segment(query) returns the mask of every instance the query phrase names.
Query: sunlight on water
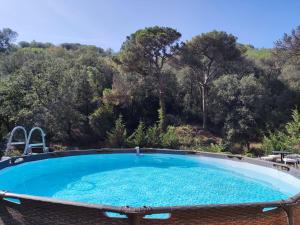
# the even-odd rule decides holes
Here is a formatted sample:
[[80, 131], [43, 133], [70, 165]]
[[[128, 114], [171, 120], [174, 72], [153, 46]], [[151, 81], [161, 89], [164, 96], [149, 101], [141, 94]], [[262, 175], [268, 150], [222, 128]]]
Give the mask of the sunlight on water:
[[[36, 195], [81, 202], [104, 204], [119, 206], [172, 206], [185, 205], [239, 203], [270, 201], [285, 199], [294, 194], [295, 190], [291, 191], [286, 183], [278, 182], [271, 183], [262, 179], [261, 175], [257, 174], [258, 179], [255, 179], [255, 172], [250, 172], [243, 168], [231, 167], [223, 164], [221, 160], [204, 157], [162, 154], [146, 154], [139, 156], [132, 154], [100, 154], [98, 155], [90, 155], [66, 157], [39, 161], [23, 164], [0, 171], [0, 188], [12, 192]], [[264, 167], [255, 166], [260, 171]], [[226, 161], [232, 163], [236, 162]]]

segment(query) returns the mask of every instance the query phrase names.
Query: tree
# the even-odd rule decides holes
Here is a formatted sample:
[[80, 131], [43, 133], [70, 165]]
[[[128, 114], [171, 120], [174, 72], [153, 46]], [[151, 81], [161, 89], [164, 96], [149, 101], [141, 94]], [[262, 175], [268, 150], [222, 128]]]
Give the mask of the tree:
[[[103, 54], [96, 48], [87, 48], [83, 47], [76, 50], [69, 50], [59, 47], [50, 46], [46, 48], [43, 43], [33, 47], [16, 48], [16, 50], [5, 55], [5, 62], [0, 61], [0, 76], [5, 79], [0, 79], [0, 129], [5, 132], [17, 124], [23, 125], [29, 127], [37, 125], [45, 128], [48, 138], [56, 142], [85, 144], [99, 139], [100, 135], [105, 136], [106, 133], [113, 125], [114, 118], [109, 111], [102, 108], [101, 99], [102, 92], [106, 88], [111, 88], [113, 72], [110, 65], [105, 61]], [[99, 125], [103, 121], [108, 123]], [[97, 110], [100, 105], [101, 109]], [[92, 132], [95, 130], [100, 132]]]
[[241, 50], [237, 47], [236, 38], [232, 35], [225, 32], [212, 31], [212, 32], [202, 34], [195, 37], [191, 40], [186, 42], [183, 48], [182, 52], [181, 57], [183, 64], [187, 65], [192, 71], [191, 76], [195, 76], [195, 81], [201, 86], [202, 94], [203, 130], [207, 128], [207, 122], [208, 102], [207, 102], [209, 86], [210, 86], [212, 82], [226, 71], [232, 62], [239, 60], [241, 57]]
[[289, 138], [287, 139], [289, 144], [293, 150], [298, 152], [299, 154], [300, 148], [300, 114], [298, 110], [299, 109], [296, 109], [292, 111], [292, 120], [285, 125], [286, 132]]
[[263, 146], [262, 147], [266, 153], [271, 153], [271, 151], [276, 150], [290, 150], [296, 153], [300, 153], [300, 115], [299, 111], [296, 109], [292, 111], [292, 113], [291, 120], [285, 125], [284, 129], [274, 132], [270, 132], [268, 136], [264, 136], [263, 142]]
[[3, 28], [2, 31], [0, 29], [0, 53], [2, 52], [6, 52], [11, 49], [12, 45], [12, 43], [16, 40], [17, 34], [17, 33], [9, 28]]
[[239, 143], [245, 146], [249, 149], [249, 144], [250, 140], [256, 137], [259, 132], [259, 126], [263, 123], [261, 113], [264, 101], [265, 89], [258, 79], [251, 75], [240, 78], [236, 75], [225, 75], [214, 81], [212, 86], [211, 93], [212, 93], [211, 98], [212, 106], [211, 111], [213, 115], [213, 121], [221, 126], [223, 130], [225, 140], [229, 143]]
[[126, 72], [138, 73], [143, 77], [149, 76], [153, 77], [153, 81], [156, 85], [158, 91], [160, 110], [159, 108], [160, 127], [163, 132], [166, 127], [166, 120], [165, 122], [166, 111], [165, 96], [164, 73], [163, 68], [165, 64], [174, 54], [179, 48], [178, 40], [182, 35], [174, 29], [166, 27], [160, 27], [156, 26], [139, 30], [129, 36], [122, 46], [117, 61], [121, 64], [121, 68]]
[[115, 121], [115, 126], [111, 131], [107, 133], [107, 142], [110, 147], [126, 147], [127, 143], [126, 144], [127, 136], [127, 131], [125, 125], [123, 121], [122, 116], [118, 116], [120, 117]]
[[277, 58], [280, 63], [292, 62], [295, 63], [300, 63], [300, 27], [299, 25], [296, 29], [292, 30], [291, 34], [287, 34], [285, 33], [282, 39], [278, 40], [275, 44], [275, 49], [274, 54]]
[[141, 120], [138, 126], [133, 133], [129, 136], [128, 140], [133, 146], [137, 146], [144, 147], [146, 143], [146, 129], [145, 125]]
[[273, 54], [276, 64], [279, 69], [281, 73], [279, 79], [283, 81], [289, 88], [299, 93], [300, 91], [300, 84], [299, 80], [300, 74], [300, 25], [294, 30], [292, 30], [291, 34], [284, 34], [283, 38], [277, 41], [275, 45], [275, 50], [274, 48]]

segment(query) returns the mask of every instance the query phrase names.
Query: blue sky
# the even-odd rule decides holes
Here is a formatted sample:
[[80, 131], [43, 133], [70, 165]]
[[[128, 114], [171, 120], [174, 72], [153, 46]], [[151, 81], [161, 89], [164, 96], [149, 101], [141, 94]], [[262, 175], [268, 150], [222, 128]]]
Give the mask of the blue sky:
[[183, 41], [203, 32], [207, 32], [214, 29], [227, 31], [237, 36], [239, 42], [252, 44], [256, 47], [273, 47], [273, 42], [282, 37], [284, 32], [289, 32], [298, 25], [300, 25], [300, 0], [294, 0], [25, 0], [0, 0], [0, 28], [7, 27], [11, 28], [19, 33], [18, 41], [24, 40], [29, 41], [33, 40], [58, 44], [65, 42], [75, 42], [95, 45], [105, 48], [111, 48], [117, 51], [127, 36], [138, 29], [153, 25], [168, 26], [175, 28], [183, 35]]

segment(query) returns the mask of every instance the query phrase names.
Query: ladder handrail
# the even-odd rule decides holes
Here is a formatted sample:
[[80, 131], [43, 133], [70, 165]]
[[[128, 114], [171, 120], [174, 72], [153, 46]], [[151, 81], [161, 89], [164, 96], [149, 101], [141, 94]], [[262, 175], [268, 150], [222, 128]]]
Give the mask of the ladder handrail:
[[[23, 155], [24, 154], [25, 155], [29, 154], [32, 147], [41, 146], [43, 147], [43, 152], [47, 152], [47, 149], [45, 143], [45, 137], [46, 135], [43, 130], [39, 127], [35, 127], [31, 129], [28, 135], [27, 142], [26, 140], [26, 145], [24, 151]], [[30, 142], [32, 134], [35, 130], [38, 130], [40, 133], [42, 138], [42, 142], [40, 143], [38, 143], [30, 144]]]
[[[17, 126], [15, 127], [14, 127], [10, 134], [7, 144], [6, 150], [4, 151], [8, 151], [11, 147], [11, 146], [21, 144], [21, 143], [25, 144], [24, 150], [25, 152], [27, 140], [27, 133], [26, 129], [22, 126]], [[21, 129], [23, 131], [24, 135], [24, 140], [25, 138], [24, 142], [12, 142], [13, 140], [14, 135], [17, 130], [18, 130]]]

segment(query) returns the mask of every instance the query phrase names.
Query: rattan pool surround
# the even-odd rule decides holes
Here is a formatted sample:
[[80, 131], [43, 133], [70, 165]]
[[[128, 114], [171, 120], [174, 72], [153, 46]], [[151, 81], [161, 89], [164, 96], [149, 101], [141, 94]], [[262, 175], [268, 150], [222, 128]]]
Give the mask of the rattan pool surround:
[[[213, 225], [300, 225], [300, 194], [297, 195], [283, 201], [242, 204], [210, 205], [177, 206], [171, 207], [150, 207], [146, 206], [137, 208], [127, 207], [118, 207], [105, 205], [80, 203], [35, 196], [11, 193], [4, 190], [0, 192], [0, 224], [30, 224], [43, 225], [57, 224], [66, 225], [66, 224], [107, 225]], [[239, 156], [191, 151], [172, 150], [160, 149], [141, 149], [141, 153], [145, 154], [150, 153], [179, 154], [192, 154], [249, 163], [279, 170], [300, 179], [300, 170], [280, 164]], [[1, 169], [27, 162], [52, 158], [91, 154], [135, 153], [134, 149], [106, 149], [56, 152], [25, 156], [12, 158], [8, 160], [0, 162], [0, 169]], [[144, 218], [148, 215], [164, 213], [170, 216], [165, 219]], [[124, 218], [113, 217], [109, 216], [109, 212], [120, 213]]]

